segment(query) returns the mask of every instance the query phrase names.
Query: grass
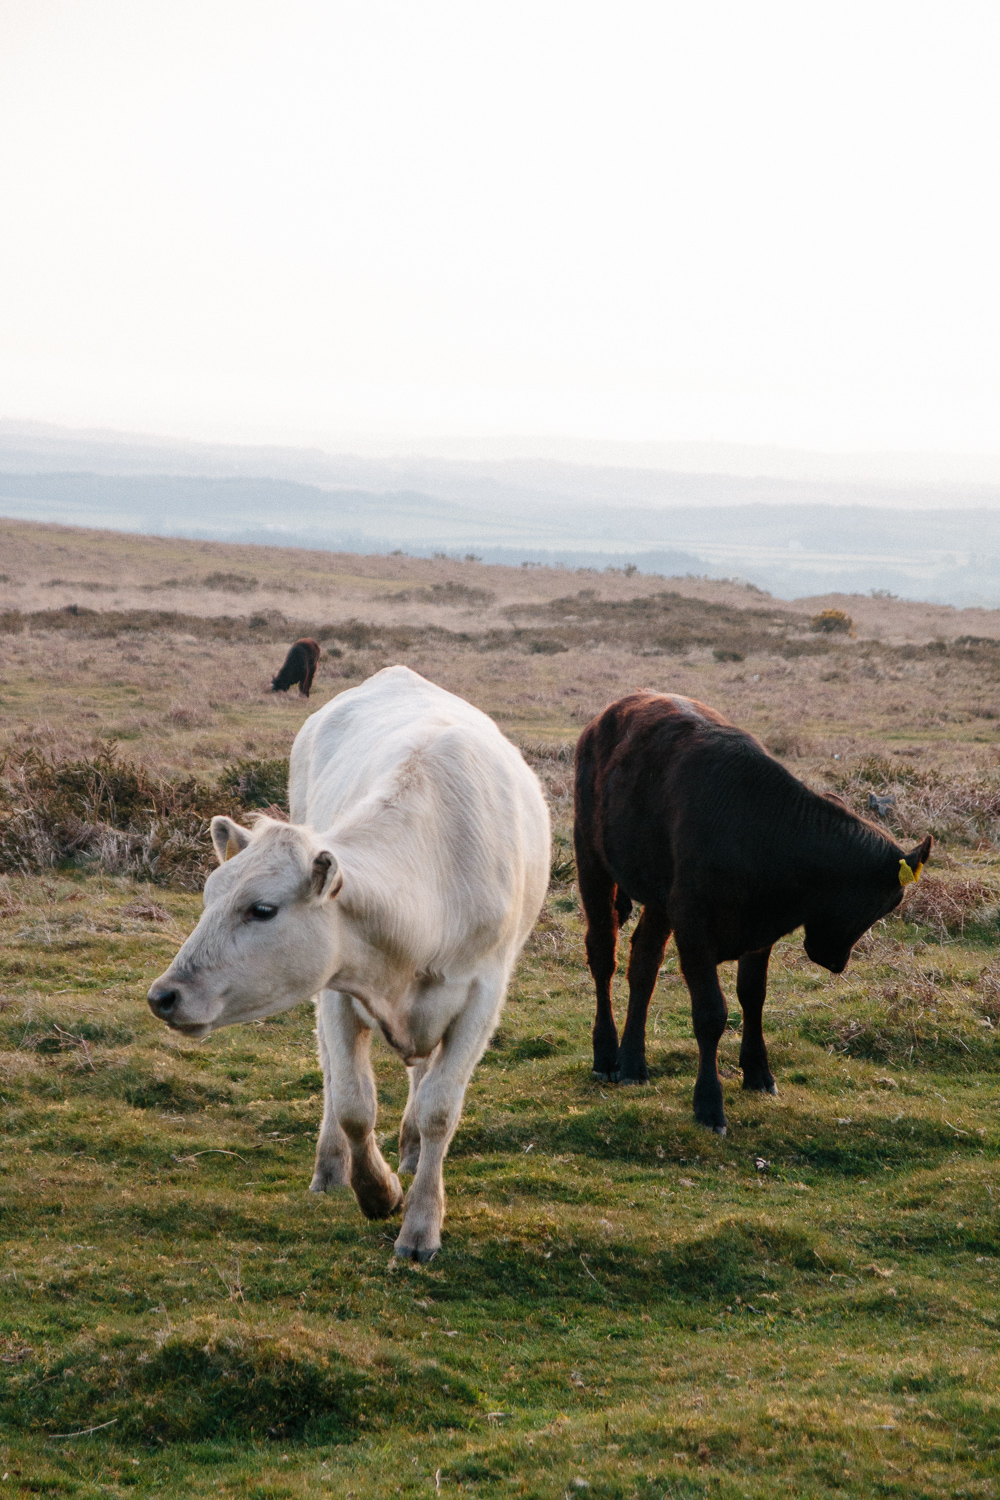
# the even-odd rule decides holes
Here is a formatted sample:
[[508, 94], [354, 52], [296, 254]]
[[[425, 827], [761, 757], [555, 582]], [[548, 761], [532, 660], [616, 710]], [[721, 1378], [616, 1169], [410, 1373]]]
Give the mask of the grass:
[[[309, 1007], [191, 1044], [154, 1021], [142, 997], [198, 917], [200, 897], [167, 871], [154, 883], [59, 849], [54, 864], [0, 876], [0, 1102], [4, 1106], [0, 1338], [0, 1486], [14, 1494], [280, 1497], [507, 1496], [633, 1500], [794, 1496], [995, 1496], [1000, 1488], [1000, 1172], [1000, 968], [993, 739], [991, 656], [965, 667], [954, 642], [946, 677], [923, 645], [912, 659], [859, 638], [812, 659], [759, 651], [734, 667], [703, 644], [652, 666], [783, 743], [792, 768], [863, 806], [870, 790], [897, 796], [887, 815], [902, 832], [932, 816], [944, 842], [898, 917], [871, 933], [839, 980], [812, 967], [792, 938], [778, 947], [765, 1026], [781, 1095], [773, 1100], [739, 1091], [737, 1009], [721, 1046], [730, 1135], [719, 1141], [691, 1121], [695, 1058], [687, 1000], [672, 948], [650, 1008], [650, 1086], [619, 1090], [590, 1080], [591, 985], [585, 969], [568, 839], [573, 726], [584, 707], [635, 684], [635, 609], [596, 646], [482, 651], [441, 635], [406, 658], [489, 707], [521, 741], [548, 791], [557, 826], [553, 885], [492, 1044], [475, 1075], [445, 1173], [450, 1205], [441, 1257], [424, 1269], [393, 1261], [394, 1224], [367, 1224], [349, 1195], [307, 1194], [322, 1097]], [[282, 800], [287, 747], [307, 708], [266, 694], [268, 671], [250, 641], [149, 629], [141, 638], [88, 636], [68, 631], [0, 637], [0, 693], [9, 772], [33, 753], [51, 767], [37, 799], [82, 817], [74, 795], [119, 822], [177, 805], [184, 818], [201, 817], [214, 794], [250, 808]], [[171, 575], [225, 578], [207, 589], [206, 619], [235, 578], [269, 580], [276, 565], [200, 545], [194, 562], [172, 543]], [[376, 1042], [384, 1149], [391, 1162], [406, 1089], [400, 1064]], [[343, 658], [330, 658], [311, 707], [382, 662], [347, 642]], [[122, 725], [138, 727], [114, 757], [135, 767], [132, 780], [86, 778]], [[83, 545], [49, 564], [44, 577], [90, 577]], [[391, 560], [385, 575], [394, 589], [431, 589], [434, 579]], [[136, 808], [106, 801], [117, 786], [134, 788]], [[560, 625], [508, 624], [543, 640]], [[359, 619], [353, 600], [332, 619]]]
[[[350, 1197], [312, 1198], [306, 1191], [322, 1100], [308, 1008], [193, 1045], [171, 1036], [148, 1014], [141, 995], [197, 915], [197, 897], [74, 872], [7, 883], [2, 969], [5, 1142], [2, 1446], [3, 1468], [26, 1492], [60, 1494], [402, 1495], [441, 1492], [559, 1497], [582, 1478], [593, 1495], [987, 1494], [1000, 1449], [997, 1175], [1000, 1052], [977, 979], [996, 951], [981, 941], [938, 948], [919, 927], [888, 923], [841, 982], [812, 971], [789, 940], [775, 965], [768, 1031], [782, 1093], [777, 1101], [740, 1094], [735, 1068], [739, 1036], [728, 1031], [722, 1049], [731, 1132], [723, 1142], [694, 1127], [689, 1109], [696, 1060], [682, 984], [670, 959], [653, 1006], [650, 1088], [610, 1090], [589, 1080], [589, 987], [568, 887], [556, 892], [530, 945], [496, 1039], [477, 1073], [447, 1171], [450, 1208], [443, 1255], [426, 1270], [396, 1265], [389, 1226], [364, 1222]], [[880, 1051], [837, 1029], [881, 1013], [877, 996], [895, 946], [937, 998], [936, 1026]], [[404, 1098], [402, 1069], [380, 1049], [377, 1064], [389, 1160]]]

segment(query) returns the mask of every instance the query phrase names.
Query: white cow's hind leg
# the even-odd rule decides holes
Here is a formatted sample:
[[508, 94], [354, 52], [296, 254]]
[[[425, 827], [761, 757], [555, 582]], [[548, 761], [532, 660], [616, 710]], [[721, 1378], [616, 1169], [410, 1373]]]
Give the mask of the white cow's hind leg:
[[[319, 1140], [314, 1189], [350, 1184], [364, 1213], [370, 1218], [387, 1217], [403, 1199], [399, 1181], [382, 1157], [374, 1138], [377, 1110], [375, 1081], [370, 1060], [371, 1030], [359, 1020], [349, 997], [334, 991], [323, 991], [317, 1002], [317, 1029], [320, 1039], [320, 1055], [324, 1070], [325, 1100], [324, 1117]], [[338, 1174], [325, 1183], [318, 1179], [332, 1172]]]
[[447, 1149], [458, 1123], [468, 1082], [493, 1030], [506, 988], [508, 973], [506, 968], [479, 975], [469, 986], [467, 1000], [446, 1033], [407, 1107], [419, 1131], [419, 1159], [414, 1180], [405, 1199], [402, 1228], [395, 1244], [396, 1256], [428, 1262], [440, 1248], [445, 1206], [443, 1164]]
[[327, 1034], [329, 1002], [335, 998], [333, 992], [323, 991], [316, 998], [316, 1029], [318, 1053], [324, 1081], [324, 1111], [317, 1145], [314, 1174], [310, 1186], [312, 1192], [323, 1192], [338, 1188], [347, 1188], [350, 1184], [350, 1147], [347, 1137], [340, 1124], [331, 1094], [331, 1066]]
[[408, 1099], [401, 1123], [399, 1138], [399, 1170], [411, 1173], [417, 1172], [420, 1153], [420, 1135], [416, 1113], [416, 1098], [420, 1085], [430, 1066], [434, 1053], [426, 1058], [419, 1059], [412, 1065], [407, 1068], [409, 1087]]

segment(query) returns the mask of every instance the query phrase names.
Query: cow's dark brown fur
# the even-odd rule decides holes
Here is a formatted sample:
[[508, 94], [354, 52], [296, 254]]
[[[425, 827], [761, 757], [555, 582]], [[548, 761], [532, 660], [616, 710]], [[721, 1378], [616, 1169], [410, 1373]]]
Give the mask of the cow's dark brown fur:
[[289, 650], [285, 660], [279, 672], [272, 681], [271, 692], [286, 691], [298, 683], [300, 695], [308, 698], [321, 652], [318, 642], [310, 638], [303, 638], [296, 641]]
[[[597, 992], [593, 1070], [601, 1078], [646, 1082], [645, 1027], [648, 1004], [672, 930], [690, 996], [701, 1061], [694, 1094], [695, 1117], [704, 1124], [724, 1132], [725, 1116], [715, 1054], [728, 1014], [715, 967], [723, 960], [738, 960], [737, 994], [744, 1016], [740, 1058], [745, 1088], [775, 1092], [761, 1025], [771, 947], [778, 938], [804, 925], [807, 956], [836, 974], [845, 968], [853, 945], [874, 922], [892, 911], [901, 899], [900, 859], [914, 871], [928, 858], [931, 838], [906, 855], [884, 829], [855, 816], [840, 800], [816, 795], [767, 753], [757, 740], [705, 705], [677, 696], [637, 692], [611, 705], [584, 730], [576, 750], [575, 841], [580, 893], [587, 920], [587, 955]], [[628, 1010], [620, 1047], [610, 998], [619, 928], [636, 902], [644, 908], [631, 940]]]

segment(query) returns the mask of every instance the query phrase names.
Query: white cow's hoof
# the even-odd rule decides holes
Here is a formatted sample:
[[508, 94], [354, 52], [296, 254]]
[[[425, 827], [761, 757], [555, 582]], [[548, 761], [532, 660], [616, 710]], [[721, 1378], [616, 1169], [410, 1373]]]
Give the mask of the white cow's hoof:
[[426, 1249], [404, 1245], [397, 1241], [394, 1247], [394, 1255], [400, 1259], [414, 1261], [424, 1264], [430, 1262], [437, 1254], [440, 1247]]
[[355, 1181], [353, 1185], [356, 1197], [360, 1207], [368, 1219], [380, 1219], [390, 1217], [400, 1206], [403, 1199], [403, 1192], [398, 1177], [395, 1173], [390, 1173], [387, 1181], [380, 1183], [369, 1180]]

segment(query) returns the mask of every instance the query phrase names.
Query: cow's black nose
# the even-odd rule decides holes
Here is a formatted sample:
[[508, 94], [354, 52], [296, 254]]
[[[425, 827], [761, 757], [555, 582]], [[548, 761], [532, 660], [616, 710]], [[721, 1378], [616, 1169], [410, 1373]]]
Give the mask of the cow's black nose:
[[154, 988], [148, 994], [148, 1002], [153, 1013], [161, 1019], [168, 1020], [174, 1011], [180, 999], [180, 994], [176, 989]]

